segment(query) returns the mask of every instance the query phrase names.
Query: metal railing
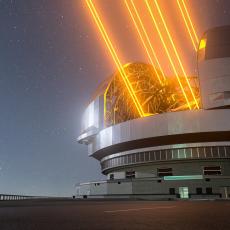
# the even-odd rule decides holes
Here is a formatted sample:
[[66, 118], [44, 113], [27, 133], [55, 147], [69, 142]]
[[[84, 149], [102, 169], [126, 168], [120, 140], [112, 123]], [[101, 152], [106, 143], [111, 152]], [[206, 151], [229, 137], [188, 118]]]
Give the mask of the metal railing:
[[0, 194], [0, 201], [10, 201], [21, 200], [36, 199], [41, 199], [43, 198], [44, 199], [49, 197], [41, 196], [33, 196], [23, 195], [7, 194]]

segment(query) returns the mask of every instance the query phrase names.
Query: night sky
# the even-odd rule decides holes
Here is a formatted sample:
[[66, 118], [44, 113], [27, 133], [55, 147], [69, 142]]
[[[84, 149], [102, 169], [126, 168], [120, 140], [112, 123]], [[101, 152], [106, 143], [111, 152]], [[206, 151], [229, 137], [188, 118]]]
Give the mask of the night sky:
[[[83, 0], [0, 0], [0, 152], [0, 193], [7, 193], [41, 195], [73, 195], [75, 183], [104, 178], [100, 173], [99, 163], [87, 156], [87, 147], [77, 143], [76, 138], [81, 133], [80, 125], [82, 114], [86, 105], [99, 84], [107, 77], [114, 72], [115, 68], [90, 17], [89, 13]], [[132, 24], [125, 11], [123, 0], [96, 0], [104, 17], [108, 19], [109, 32], [111, 32], [116, 43], [120, 45], [119, 50], [124, 62], [137, 61], [147, 62], [147, 60]], [[195, 23], [199, 36], [210, 27], [230, 24], [230, 0], [189, 0], [190, 9], [195, 16]]]

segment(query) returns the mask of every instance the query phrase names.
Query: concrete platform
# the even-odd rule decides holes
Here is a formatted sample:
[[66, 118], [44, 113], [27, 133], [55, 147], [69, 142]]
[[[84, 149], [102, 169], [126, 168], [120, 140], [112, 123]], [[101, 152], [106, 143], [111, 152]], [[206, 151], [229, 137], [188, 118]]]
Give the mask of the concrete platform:
[[94, 201], [90, 200], [81, 200], [54, 199], [52, 200], [44, 200], [0, 202], [0, 230], [48, 230], [53, 229], [57, 230], [62, 229], [66, 230], [89, 229], [132, 229], [177, 230], [209, 230], [213, 229], [218, 230], [225, 230], [229, 229], [230, 223], [229, 212], [230, 214], [230, 202], [226, 201], [151, 201], [99, 200]]

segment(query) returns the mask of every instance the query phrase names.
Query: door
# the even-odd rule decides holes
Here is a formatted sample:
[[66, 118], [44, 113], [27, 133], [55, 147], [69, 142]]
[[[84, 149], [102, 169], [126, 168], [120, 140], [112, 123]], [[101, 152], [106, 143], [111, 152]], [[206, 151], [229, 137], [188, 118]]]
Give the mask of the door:
[[189, 198], [189, 194], [188, 187], [179, 187], [179, 190], [180, 198], [184, 199], [188, 199]]

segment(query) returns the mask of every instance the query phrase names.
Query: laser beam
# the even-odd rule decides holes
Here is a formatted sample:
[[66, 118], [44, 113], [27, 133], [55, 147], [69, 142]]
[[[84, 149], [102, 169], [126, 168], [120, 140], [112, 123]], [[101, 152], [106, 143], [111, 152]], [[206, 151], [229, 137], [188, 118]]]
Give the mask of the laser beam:
[[93, 0], [86, 0], [87, 5], [91, 13], [98, 28], [107, 47], [111, 55], [113, 60], [115, 63], [118, 70], [133, 101], [135, 105], [140, 116], [140, 117], [144, 117], [145, 115], [141, 105], [135, 93], [129, 80], [119, 59], [116, 51], [115, 50], [110, 38], [109, 37], [108, 33], [107, 33], [99, 15], [93, 2], [91, 1]]
[[195, 50], [196, 51], [197, 51], [198, 43], [199, 45], [199, 40], [193, 24], [189, 13], [188, 11], [185, 3], [184, 0], [177, 0], [177, 3], [179, 7], [183, 19], [188, 32], [194, 48]]
[[183, 86], [181, 82], [177, 71], [170, 54], [167, 46], [166, 45], [165, 41], [159, 28], [153, 13], [150, 5], [148, 1], [149, 0], [145, 0], [145, 2], [151, 17], [155, 27], [157, 31], [164, 48], [168, 57], [170, 63], [174, 72], [174, 73], [176, 76], [180, 86], [183, 94], [190, 109], [191, 109], [190, 104], [190, 103], [186, 94], [184, 90]]
[[[152, 45], [149, 37], [143, 23], [135, 5], [133, 1], [133, 0], [130, 1], [134, 10], [136, 16], [140, 25], [141, 29], [140, 29], [130, 6], [127, 0], [125, 0], [125, 3], [129, 13], [137, 31], [143, 45], [149, 59], [152, 65], [160, 83], [162, 83], [161, 77], [160, 77], [158, 72], [156, 68], [155, 67], [152, 57], [153, 56], [162, 75], [164, 79], [166, 78], [162, 68], [160, 64], [154, 49]], [[149, 45], [152, 55], [150, 53], [148, 47]], [[146, 38], [148, 45], [147, 45], [145, 41]], [[143, 33], [145, 35], [142, 35], [142, 31]], [[145, 39], [144, 38], [145, 36]]]
[[[173, 50], [179, 63], [179, 65], [182, 71], [188, 85], [190, 91], [192, 95], [193, 99], [195, 102], [197, 108], [199, 109], [199, 105], [195, 96], [193, 90], [189, 81], [186, 73], [183, 66], [178, 53], [173, 41], [172, 37], [167, 26], [164, 18], [159, 5], [157, 0], [154, 0], [155, 5], [162, 21], [167, 34], [170, 42], [173, 48]], [[188, 107], [191, 108], [191, 106]]]

